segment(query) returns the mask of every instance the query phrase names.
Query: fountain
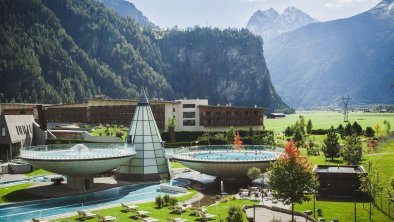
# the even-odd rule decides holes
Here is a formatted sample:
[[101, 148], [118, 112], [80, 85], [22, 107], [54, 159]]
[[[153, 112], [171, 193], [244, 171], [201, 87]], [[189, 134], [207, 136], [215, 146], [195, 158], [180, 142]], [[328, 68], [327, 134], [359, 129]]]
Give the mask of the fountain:
[[221, 186], [221, 190], [220, 195], [227, 195], [227, 194], [224, 190], [224, 184], [222, 179], [220, 185]]

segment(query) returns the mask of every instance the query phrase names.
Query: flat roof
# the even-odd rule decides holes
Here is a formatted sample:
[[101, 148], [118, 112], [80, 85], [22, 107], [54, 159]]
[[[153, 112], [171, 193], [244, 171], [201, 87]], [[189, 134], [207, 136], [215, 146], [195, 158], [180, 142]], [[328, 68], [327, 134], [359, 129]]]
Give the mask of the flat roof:
[[212, 108], [229, 108], [244, 109], [256, 109], [267, 110], [267, 108], [257, 107], [251, 107], [235, 106], [222, 106], [206, 105], [198, 105], [198, 107], [200, 107], [205, 108], [203, 107]]

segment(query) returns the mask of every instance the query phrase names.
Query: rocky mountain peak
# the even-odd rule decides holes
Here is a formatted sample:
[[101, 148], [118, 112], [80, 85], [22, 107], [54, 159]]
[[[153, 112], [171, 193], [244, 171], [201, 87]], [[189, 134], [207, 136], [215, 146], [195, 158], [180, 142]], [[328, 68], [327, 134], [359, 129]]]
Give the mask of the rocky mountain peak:
[[261, 35], [265, 41], [269, 40], [285, 32], [291, 31], [307, 24], [318, 21], [307, 14], [303, 12], [295, 7], [288, 7], [280, 15], [276, 10], [272, 8], [263, 11], [259, 10], [255, 12], [248, 22], [247, 28], [256, 34]]

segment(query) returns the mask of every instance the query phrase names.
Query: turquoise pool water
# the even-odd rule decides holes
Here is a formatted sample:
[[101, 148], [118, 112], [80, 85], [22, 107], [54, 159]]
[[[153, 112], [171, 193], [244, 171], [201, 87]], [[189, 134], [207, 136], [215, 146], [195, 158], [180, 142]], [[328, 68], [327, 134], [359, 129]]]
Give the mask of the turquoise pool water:
[[244, 151], [211, 151], [209, 152], [201, 152], [194, 154], [191, 155], [191, 157], [199, 159], [216, 160], [262, 160], [276, 157], [276, 154], [272, 153], [264, 152]]
[[[81, 209], [87, 210], [91, 208], [95, 208], [110, 205], [119, 205], [123, 202], [130, 202], [151, 199], [164, 192], [158, 191], [159, 187], [159, 183], [151, 183], [147, 184], [129, 185], [106, 190], [64, 197], [33, 201], [22, 203], [9, 204], [5, 205], [0, 205], [0, 221], [3, 222], [29, 221], [33, 218], [47, 217], [62, 214], [71, 213]], [[187, 185], [188, 181], [186, 180], [173, 180], [172, 185], [177, 186], [182, 186]]]

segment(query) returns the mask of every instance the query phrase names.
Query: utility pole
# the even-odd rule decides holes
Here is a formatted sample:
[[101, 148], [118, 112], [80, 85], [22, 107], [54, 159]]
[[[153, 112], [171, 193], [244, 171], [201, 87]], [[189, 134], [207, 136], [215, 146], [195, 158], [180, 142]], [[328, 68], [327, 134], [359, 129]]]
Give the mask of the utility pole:
[[342, 96], [341, 98], [344, 104], [344, 113], [343, 111], [344, 117], [344, 122], [349, 122], [348, 117], [348, 106], [350, 98], [349, 96], [346, 97]]

